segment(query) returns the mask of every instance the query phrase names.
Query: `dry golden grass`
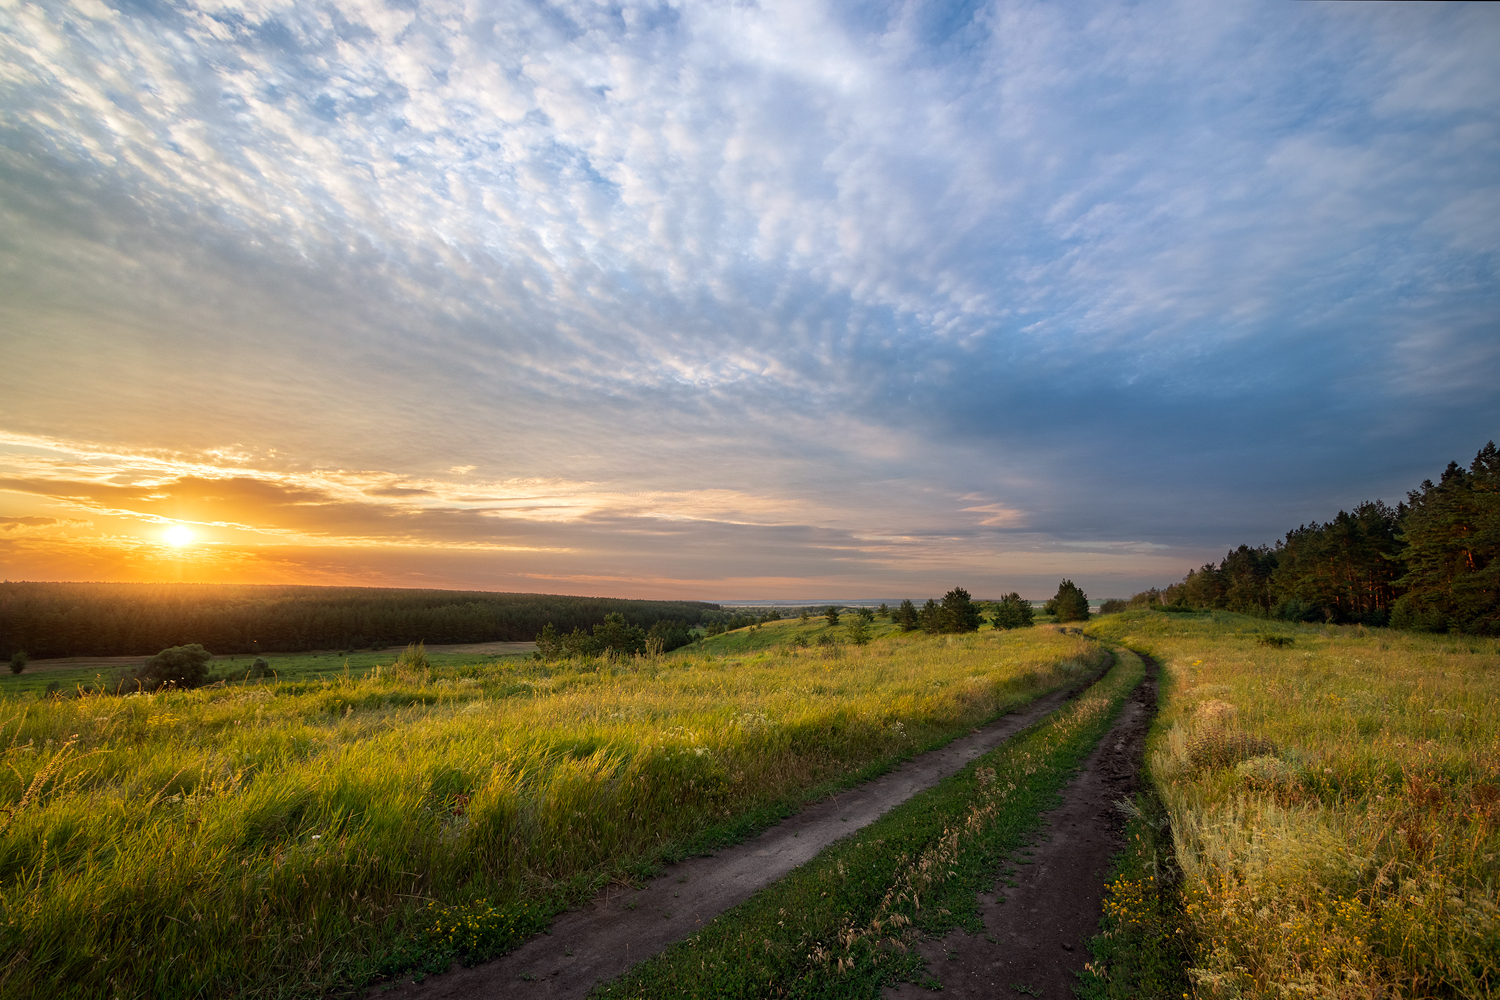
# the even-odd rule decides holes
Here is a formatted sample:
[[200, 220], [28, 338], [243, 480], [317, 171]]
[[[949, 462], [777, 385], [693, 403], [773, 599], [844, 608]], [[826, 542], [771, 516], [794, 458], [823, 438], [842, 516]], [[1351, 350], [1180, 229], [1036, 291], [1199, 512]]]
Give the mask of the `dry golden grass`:
[[[1289, 626], [1226, 613], [1183, 615], [1135, 612], [1099, 619], [1088, 630], [1155, 654], [1164, 666], [1163, 704], [1147, 765], [1171, 814], [1194, 956], [1193, 982], [1202, 997], [1484, 997], [1500, 989], [1500, 649], [1494, 640], [1410, 635], [1355, 627]], [[1293, 640], [1283, 647], [1259, 641], [1273, 632]]]

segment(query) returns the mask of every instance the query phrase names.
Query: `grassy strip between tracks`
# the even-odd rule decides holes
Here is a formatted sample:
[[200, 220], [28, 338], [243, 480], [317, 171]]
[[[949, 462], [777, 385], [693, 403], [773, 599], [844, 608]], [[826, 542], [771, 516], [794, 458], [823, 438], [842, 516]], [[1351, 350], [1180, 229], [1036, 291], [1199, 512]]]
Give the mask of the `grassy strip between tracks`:
[[865, 829], [833, 845], [808, 864], [622, 978], [597, 988], [594, 997], [878, 997], [882, 984], [925, 980], [922, 960], [911, 946], [921, 935], [939, 935], [956, 926], [981, 931], [975, 893], [989, 890], [1006, 858], [1019, 846], [1112, 722], [1127, 695], [1144, 677], [1144, 664], [1135, 654], [1121, 650], [1111, 671], [1076, 700], [930, 790], [916, 796]]

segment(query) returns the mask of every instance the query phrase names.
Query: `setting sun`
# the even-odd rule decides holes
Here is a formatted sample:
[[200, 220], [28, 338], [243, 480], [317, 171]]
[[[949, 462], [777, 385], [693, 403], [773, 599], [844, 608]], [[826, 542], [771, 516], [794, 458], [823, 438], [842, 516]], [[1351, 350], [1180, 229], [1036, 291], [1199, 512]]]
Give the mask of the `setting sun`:
[[176, 524], [166, 528], [164, 536], [167, 543], [176, 547], [184, 547], [193, 541], [193, 532], [186, 525]]

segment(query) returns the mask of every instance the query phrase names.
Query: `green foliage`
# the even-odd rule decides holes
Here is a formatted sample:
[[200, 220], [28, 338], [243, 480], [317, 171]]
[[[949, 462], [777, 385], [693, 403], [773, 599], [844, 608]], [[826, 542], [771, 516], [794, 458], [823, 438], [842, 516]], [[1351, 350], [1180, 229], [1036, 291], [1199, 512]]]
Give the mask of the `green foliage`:
[[892, 618], [892, 612], [886, 603], [882, 602], [878, 607], [875, 612], [877, 616], [885, 618]]
[[[684, 630], [676, 629], [673, 624], [656, 623], [653, 633], [629, 624], [621, 613], [611, 612], [589, 634], [578, 627], [566, 635], [559, 635], [550, 622], [536, 637], [537, 650], [544, 660], [569, 659], [583, 657], [640, 655], [651, 651], [660, 654], [669, 636], [672, 640], [691, 639]], [[720, 622], [711, 622], [705, 632], [709, 635], [719, 634], [723, 627]]]
[[1398, 583], [1406, 590], [1392, 616], [1392, 625], [1428, 631], [1450, 630], [1475, 634], [1500, 634], [1500, 453], [1491, 441], [1477, 454], [1468, 471], [1451, 462], [1437, 484], [1425, 480], [1420, 490], [1408, 494], [1409, 510], [1401, 525], [1408, 571]]
[[1293, 622], [1355, 623], [1412, 630], [1487, 635], [1500, 634], [1500, 451], [1489, 441], [1466, 470], [1451, 461], [1436, 484], [1429, 480], [1394, 509], [1379, 501], [1363, 503], [1325, 523], [1312, 522], [1289, 532], [1274, 548], [1240, 546], [1218, 564], [1206, 564], [1163, 592], [1153, 589], [1133, 596], [1130, 608], [1169, 604], [1237, 611]]
[[1016, 592], [1012, 592], [1001, 599], [996, 606], [991, 620], [994, 627], [1003, 630], [1030, 627], [1034, 624], [1034, 611], [1030, 602], [1025, 600]]
[[1125, 599], [1106, 599], [1102, 603], [1098, 614], [1112, 614], [1124, 612], [1129, 606], [1129, 601]]
[[963, 633], [977, 631], [983, 620], [977, 607], [973, 602], [968, 591], [960, 587], [955, 587], [944, 595], [940, 606], [939, 619], [940, 630], [945, 633]]
[[840, 613], [838, 608], [830, 605], [824, 612], [824, 617], [829, 626], [837, 626], [840, 621]]
[[1054, 616], [1058, 622], [1087, 621], [1090, 615], [1088, 600], [1084, 592], [1070, 580], [1064, 579], [1060, 584], [1057, 594], [1047, 602], [1044, 609], [1046, 613]]
[[144, 690], [155, 690], [168, 685], [183, 689], [197, 687], [208, 679], [207, 665], [213, 656], [200, 644], [194, 643], [165, 649], [150, 658], [133, 676], [133, 680]]
[[864, 645], [870, 641], [869, 624], [862, 616], [855, 615], [845, 624], [845, 638], [847, 642], [856, 645]]
[[17, 650], [11, 657], [9, 665], [11, 673], [18, 675], [24, 671], [29, 661], [29, 655], [23, 650]]
[[893, 621], [900, 627], [903, 632], [912, 632], [921, 627], [921, 619], [918, 611], [911, 600], [906, 599], [901, 602], [899, 607], [893, 614]]

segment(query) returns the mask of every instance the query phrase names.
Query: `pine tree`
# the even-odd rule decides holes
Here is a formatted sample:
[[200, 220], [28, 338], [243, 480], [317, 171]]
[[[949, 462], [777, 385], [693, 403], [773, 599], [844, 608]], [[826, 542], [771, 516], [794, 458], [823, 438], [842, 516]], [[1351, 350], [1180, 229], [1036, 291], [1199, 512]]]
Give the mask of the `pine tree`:
[[941, 630], [950, 633], [963, 633], [977, 631], [982, 621], [978, 608], [974, 605], [968, 592], [960, 587], [956, 587], [943, 596], [941, 607]]
[[1034, 613], [1029, 601], [1024, 600], [1018, 593], [1014, 592], [1004, 596], [996, 607], [991, 621], [995, 628], [1006, 630], [1032, 626], [1034, 622]]
[[1088, 620], [1089, 616], [1089, 607], [1087, 597], [1081, 589], [1070, 580], [1064, 579], [1060, 584], [1057, 594], [1047, 602], [1045, 610], [1056, 617], [1057, 622]]
[[917, 630], [920, 626], [920, 616], [912, 600], [906, 599], [901, 602], [898, 608], [893, 614], [893, 619], [905, 633]]

